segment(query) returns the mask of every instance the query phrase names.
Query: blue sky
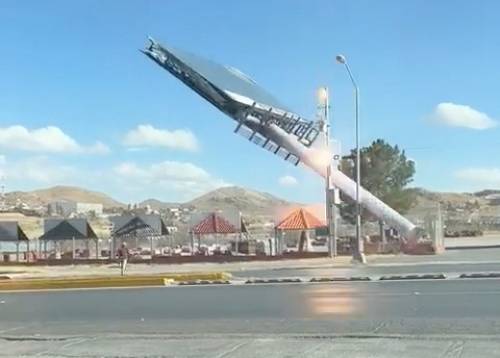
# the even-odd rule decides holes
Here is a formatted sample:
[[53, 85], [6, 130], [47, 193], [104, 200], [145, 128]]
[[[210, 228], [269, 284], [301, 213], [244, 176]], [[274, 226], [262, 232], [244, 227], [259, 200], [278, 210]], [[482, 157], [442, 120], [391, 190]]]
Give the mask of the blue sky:
[[344, 68], [333, 61], [338, 52], [347, 56], [361, 88], [362, 145], [380, 137], [407, 150], [408, 156], [416, 161], [417, 169], [414, 185], [440, 191], [471, 191], [486, 188], [500, 188], [499, 86], [500, 80], [499, 3], [495, 1], [376, 1], [99, 1], [4, 1], [0, 5], [0, 167], [8, 190], [26, 190], [59, 184], [76, 185], [106, 192], [127, 203], [151, 197], [169, 201], [185, 200], [220, 185], [235, 184], [265, 191], [296, 201], [315, 202], [323, 198], [321, 181], [304, 167], [292, 167], [231, 133], [234, 123], [140, 53], [149, 34], [160, 41], [239, 68], [304, 117], [315, 119], [315, 90], [321, 85], [329, 85], [333, 115], [333, 135], [340, 140], [345, 150], [353, 146], [354, 138], [352, 88]]

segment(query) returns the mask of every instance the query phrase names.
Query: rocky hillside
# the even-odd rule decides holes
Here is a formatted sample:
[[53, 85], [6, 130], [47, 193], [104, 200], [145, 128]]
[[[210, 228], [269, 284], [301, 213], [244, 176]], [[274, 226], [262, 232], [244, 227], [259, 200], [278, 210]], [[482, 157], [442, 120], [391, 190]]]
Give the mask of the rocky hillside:
[[[227, 210], [231, 211], [235, 210], [240, 211], [246, 215], [266, 216], [271, 215], [277, 210], [289, 207], [294, 204], [270, 194], [234, 186], [232, 187], [223, 187], [207, 193], [186, 203], [181, 203], [165, 202], [152, 198], [138, 204], [142, 207], [148, 205], [155, 210], [160, 210], [175, 207], [192, 207], [199, 211], [212, 210]], [[50, 202], [63, 200], [92, 203], [102, 203], [104, 208], [121, 207], [127, 206], [103, 193], [92, 191], [78, 187], [62, 186], [53, 187], [26, 192], [17, 191], [6, 194], [6, 200], [7, 204], [14, 205], [17, 203], [24, 203], [33, 208], [40, 206], [45, 206]]]
[[[159, 210], [175, 207], [190, 207], [200, 211], [218, 210], [239, 211], [248, 217], [267, 217], [276, 216], [276, 212], [282, 212], [300, 204], [294, 203], [274, 196], [268, 193], [256, 191], [235, 186], [217, 189], [185, 203], [164, 202], [153, 198], [141, 202], [140, 206], [149, 205], [152, 209]], [[485, 190], [474, 193], [456, 193], [434, 192], [419, 188], [415, 188], [417, 199], [416, 206], [407, 214], [414, 215], [424, 214], [430, 209], [436, 208], [439, 202], [443, 211], [451, 211], [467, 213], [472, 213], [483, 216], [500, 215], [500, 190]], [[105, 194], [77, 187], [65, 186], [56, 186], [54, 187], [26, 192], [17, 191], [6, 194], [6, 203], [12, 205], [20, 202], [26, 204], [30, 207], [45, 206], [52, 201], [65, 200], [94, 203], [102, 203], [105, 208], [122, 207], [126, 205]]]
[[165, 202], [152, 198], [151, 198], [138, 203], [139, 207], [142, 207], [149, 206], [154, 210], [161, 210], [179, 206], [182, 204], [170, 202]]
[[139, 206], [143, 207], [147, 205], [156, 210], [166, 209], [174, 207], [186, 207], [202, 211], [220, 210], [227, 211], [239, 211], [248, 217], [271, 217], [275, 216], [277, 211], [286, 210], [298, 204], [276, 197], [268, 193], [256, 191], [235, 186], [223, 187], [207, 193], [190, 201], [183, 203], [179, 203], [163, 202], [156, 199], [149, 199], [140, 203]]
[[247, 216], [267, 216], [272, 215], [279, 209], [296, 205], [296, 204], [274, 196], [268, 193], [255, 191], [235, 186], [230, 187], [223, 187], [205, 194], [193, 200], [186, 203], [185, 205], [192, 206], [199, 210], [212, 210], [216, 209], [223, 210], [236, 210], [241, 212]]
[[472, 215], [476, 217], [481, 216], [500, 216], [500, 201], [498, 195], [500, 191], [496, 190], [485, 190], [474, 193], [460, 193], [434, 192], [419, 188], [415, 189], [417, 196], [417, 201], [415, 206], [410, 210], [409, 214], [419, 216], [436, 209], [439, 203], [441, 209], [444, 214], [453, 215], [458, 218], [463, 217], [464, 221], [470, 219]]
[[50, 202], [62, 200], [92, 203], [99, 203], [103, 204], [104, 208], [119, 207], [125, 206], [124, 204], [117, 201], [104, 193], [92, 191], [77, 187], [67, 186], [56, 186], [48, 188], [26, 192], [19, 191], [11, 192], [6, 194], [6, 202], [9, 204], [14, 205], [19, 202], [24, 203], [32, 207], [41, 206], [45, 206]]

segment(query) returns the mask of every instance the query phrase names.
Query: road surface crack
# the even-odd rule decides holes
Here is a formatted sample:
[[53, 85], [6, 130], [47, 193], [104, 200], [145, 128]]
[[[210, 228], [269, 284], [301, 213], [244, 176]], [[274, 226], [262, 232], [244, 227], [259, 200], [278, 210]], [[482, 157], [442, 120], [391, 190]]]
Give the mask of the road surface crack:
[[255, 340], [249, 340], [237, 344], [230, 348], [230, 349], [223, 352], [215, 357], [216, 358], [220, 358], [229, 357], [233, 355], [237, 350], [246, 345], [247, 345]]
[[454, 341], [450, 343], [450, 344], [440, 357], [444, 358], [460, 358], [462, 355], [465, 345], [465, 341], [461, 340], [457, 341]]

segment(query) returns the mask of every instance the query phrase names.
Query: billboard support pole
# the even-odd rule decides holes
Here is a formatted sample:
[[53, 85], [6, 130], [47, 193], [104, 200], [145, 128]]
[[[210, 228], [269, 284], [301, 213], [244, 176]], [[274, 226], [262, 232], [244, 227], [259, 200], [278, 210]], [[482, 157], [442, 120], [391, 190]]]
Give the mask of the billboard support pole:
[[[150, 38], [150, 44], [142, 52], [152, 60], [170, 73], [221, 111], [247, 128], [246, 132], [256, 130], [263, 138], [270, 139], [273, 144], [271, 151], [276, 147], [275, 154], [282, 148], [285, 154], [290, 153], [297, 158], [295, 165], [300, 161], [321, 176], [326, 177], [327, 168], [333, 165], [329, 180], [334, 191], [332, 196], [337, 203], [338, 190], [342, 190], [343, 194], [356, 201], [359, 214], [360, 204], [388, 225], [397, 228], [410, 242], [416, 242], [422, 231], [407, 219], [362, 187], [359, 182], [353, 180], [336, 168], [338, 159], [324, 158], [324, 148], [311, 147], [321, 130], [324, 134], [325, 128], [318, 129], [309, 122], [297, 116], [256, 85], [250, 78], [225, 67], [197, 57], [187, 57], [180, 51], [166, 48]], [[344, 64], [356, 89], [357, 111], [356, 141], [359, 142], [359, 91], [344, 56], [338, 55], [337, 61]], [[233, 86], [227, 84], [226, 80], [241, 87], [235, 92]], [[358, 216], [358, 235], [361, 236], [360, 220]], [[225, 73], [224, 78], [219, 78], [218, 73]], [[362, 241], [358, 239], [360, 248], [362, 248]], [[241, 116], [248, 113], [245, 119]], [[188, 58], [195, 59], [194, 63]], [[260, 140], [256, 144], [261, 145]]]

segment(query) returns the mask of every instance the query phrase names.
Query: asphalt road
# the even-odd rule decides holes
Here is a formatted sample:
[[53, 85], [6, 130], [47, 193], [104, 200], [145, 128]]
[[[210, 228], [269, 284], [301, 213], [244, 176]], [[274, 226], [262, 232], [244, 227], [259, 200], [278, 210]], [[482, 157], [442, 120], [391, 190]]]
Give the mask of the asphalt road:
[[368, 276], [377, 280], [380, 276], [393, 275], [443, 273], [450, 277], [457, 277], [463, 273], [486, 272], [500, 272], [500, 248], [495, 248], [491, 249], [468, 249], [447, 251], [439, 255], [409, 256], [411, 255], [369, 257], [369, 265], [352, 265], [341, 267], [333, 265], [322, 267], [284, 268], [235, 270], [230, 272], [236, 277], [240, 278], [301, 277], [299, 278], [345, 276]]
[[472, 263], [489, 262], [493, 262], [500, 263], [500, 248], [477, 248], [473, 249], [469, 248], [465, 248], [458, 250], [449, 250], [437, 255], [399, 255], [395, 257], [381, 255], [369, 261], [374, 264], [407, 263], [409, 263], [437, 262], [435, 263], [444, 262], [468, 262]]
[[90, 356], [204, 356], [216, 357], [231, 356], [252, 357], [261, 349], [259, 356], [327, 356], [334, 353], [340, 356], [390, 356], [401, 356], [401, 350], [408, 356], [419, 356], [424, 353], [428, 356], [475, 356], [484, 350], [482, 356], [500, 356], [500, 279], [475, 279], [470, 280], [370, 282], [312, 284], [205, 286], [134, 289], [14, 293], [0, 293], [0, 356], [38, 355], [59, 356], [79, 355]]
[[312, 267], [293, 268], [232, 270], [231, 273], [235, 279], [260, 278], [301, 278], [306, 280], [310, 278], [329, 277], [347, 277], [366, 276], [376, 280], [383, 276], [398, 275], [425, 274], [444, 274], [450, 278], [456, 278], [464, 273], [473, 273], [500, 272], [500, 263], [463, 263], [459, 264], [442, 262], [443, 263], [431, 263], [424, 265], [407, 264], [389, 265], [363, 265], [348, 267], [322, 267], [318, 268]]

